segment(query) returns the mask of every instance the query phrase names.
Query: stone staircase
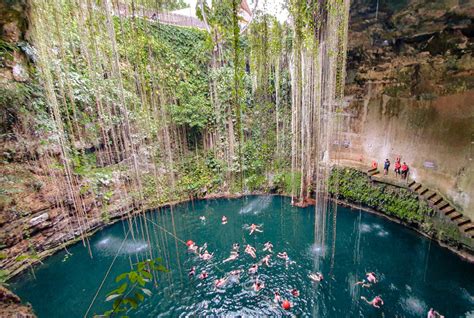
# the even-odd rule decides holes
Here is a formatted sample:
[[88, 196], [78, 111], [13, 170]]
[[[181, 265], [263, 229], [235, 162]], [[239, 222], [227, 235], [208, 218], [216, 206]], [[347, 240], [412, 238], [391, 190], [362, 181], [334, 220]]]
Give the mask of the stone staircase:
[[386, 183], [405, 188], [413, 192], [421, 199], [425, 200], [431, 208], [443, 215], [458, 226], [460, 231], [469, 238], [474, 239], [474, 222], [469, 218], [458, 211], [446, 200], [437, 192], [430, 189], [415, 181], [401, 182], [385, 176], [381, 175], [378, 168], [370, 168], [366, 170], [367, 175], [374, 181]]
[[461, 213], [447, 201], [437, 192], [429, 189], [416, 181], [411, 181], [413, 182], [408, 183], [408, 189], [417, 194], [421, 198], [427, 201], [430, 206], [435, 210], [449, 219], [458, 226], [461, 232], [472, 239], [474, 239], [474, 222], [470, 221], [472, 220]]

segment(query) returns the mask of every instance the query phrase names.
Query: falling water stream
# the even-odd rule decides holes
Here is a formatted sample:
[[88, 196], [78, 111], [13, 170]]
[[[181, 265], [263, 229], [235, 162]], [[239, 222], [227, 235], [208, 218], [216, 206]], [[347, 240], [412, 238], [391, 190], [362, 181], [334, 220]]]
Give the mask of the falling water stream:
[[[314, 244], [314, 207], [303, 209], [292, 207], [289, 198], [274, 196], [250, 196], [241, 199], [197, 201], [179, 205], [172, 210], [147, 212], [147, 218], [165, 229], [165, 231], [149, 222], [150, 244], [139, 236], [127, 238], [90, 314], [103, 312], [111, 306], [103, 301], [107, 292], [114, 288], [113, 277], [130, 269], [129, 256], [134, 260], [136, 253], [146, 255], [150, 246], [155, 256], [161, 257], [171, 272], [158, 274], [158, 286], [136, 312], [129, 313], [133, 317], [221, 316], [278, 316], [289, 315], [325, 317], [424, 317], [431, 306], [447, 317], [472, 317], [474, 313], [474, 266], [425, 238], [402, 226], [365, 212], [339, 207], [337, 215], [337, 236], [332, 235], [332, 222], [326, 232], [326, 248]], [[80, 243], [68, 249], [71, 255], [61, 252], [45, 260], [43, 264], [35, 267], [36, 280], [28, 271], [10, 281], [11, 287], [24, 301], [30, 302], [39, 317], [83, 317], [105, 273], [121, 244], [125, 234], [121, 223], [117, 223], [94, 235], [90, 240], [93, 258]], [[271, 241], [274, 246], [270, 267], [262, 266], [258, 270], [259, 279], [265, 282], [265, 288], [257, 294], [252, 289], [253, 277], [246, 270], [268, 253], [262, 251], [265, 241]], [[171, 235], [183, 240], [193, 239], [199, 246], [207, 242], [209, 251], [215, 255], [210, 261], [206, 262], [187, 252], [185, 245]], [[219, 291], [214, 288], [214, 280], [223, 277], [234, 268], [246, 271], [240, 278]], [[353, 285], [369, 271], [374, 271], [381, 281], [369, 289]], [[283, 297], [291, 301], [293, 307], [288, 313], [273, 302], [273, 292], [278, 289]], [[375, 309], [360, 300], [361, 295], [369, 299], [380, 294], [386, 304], [380, 309]], [[325, 279], [320, 283], [313, 283], [308, 277], [316, 260]], [[223, 263], [229, 255], [232, 245], [237, 242], [241, 244], [241, 255], [236, 261]], [[196, 272], [209, 271], [209, 279], [188, 278], [187, 271], [196, 265]], [[257, 247], [257, 260], [242, 252], [244, 243]], [[249, 235], [248, 226], [253, 223], [261, 225], [264, 233]], [[275, 253], [286, 251], [291, 259], [289, 263], [277, 258]], [[301, 294], [298, 298], [290, 296], [290, 288], [297, 288]], [[229, 222], [222, 226], [220, 218], [225, 214]], [[199, 216], [206, 216], [203, 222]], [[336, 237], [335, 245], [331, 240]]]

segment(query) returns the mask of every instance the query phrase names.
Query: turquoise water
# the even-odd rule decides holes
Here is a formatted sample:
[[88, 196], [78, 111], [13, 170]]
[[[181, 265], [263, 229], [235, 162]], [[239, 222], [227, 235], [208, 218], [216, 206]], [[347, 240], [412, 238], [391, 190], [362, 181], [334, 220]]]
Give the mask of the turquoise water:
[[[192, 239], [199, 245], [207, 242], [209, 251], [214, 253], [214, 258], [206, 262], [187, 252], [186, 246], [171, 235], [149, 223], [151, 244], [155, 256], [161, 256], [171, 273], [159, 275], [159, 285], [151, 296], [135, 312], [129, 314], [133, 317], [222, 316], [279, 316], [288, 315], [326, 317], [426, 317], [427, 311], [431, 306], [447, 317], [474, 317], [474, 266], [432, 242], [399, 225], [370, 214], [341, 207], [337, 211], [336, 241], [333, 245], [332, 217], [323, 254], [320, 247], [314, 245], [314, 208], [299, 209], [291, 207], [287, 198], [275, 196], [250, 196], [242, 199], [199, 201], [148, 214], [149, 219], [161, 225], [182, 240]], [[123, 223], [117, 223], [94, 235], [90, 241], [93, 257], [89, 256], [87, 249], [78, 244], [69, 248], [70, 256], [65, 258], [67, 252], [61, 252], [47, 259], [35, 269], [36, 280], [29, 271], [17, 277], [11, 283], [12, 289], [25, 301], [30, 302], [39, 317], [83, 317], [106, 271], [120, 246], [125, 235]], [[110, 308], [110, 304], [104, 302], [105, 294], [115, 286], [113, 280], [118, 274], [129, 270], [129, 262], [149, 250], [147, 242], [139, 235], [134, 240], [130, 238], [125, 242], [110, 275], [90, 313], [101, 313]], [[243, 252], [244, 244], [248, 243], [257, 248], [257, 260], [267, 255], [262, 250], [265, 241], [270, 241], [275, 245], [270, 267], [260, 267], [259, 279], [265, 282], [265, 288], [257, 294], [251, 288], [254, 279], [246, 271], [255, 260]], [[214, 288], [214, 279], [220, 278], [233, 269], [245, 269], [239, 281], [219, 291]], [[369, 289], [353, 285], [369, 271], [374, 271], [381, 281]], [[273, 293], [275, 289], [292, 302], [293, 310], [285, 311], [273, 303]], [[370, 299], [380, 294], [386, 304], [380, 309], [375, 309], [360, 300], [361, 295]], [[319, 269], [325, 278], [320, 284], [312, 283], [307, 275], [314, 270], [318, 256], [321, 264]], [[241, 243], [241, 255], [236, 261], [224, 263], [234, 242]], [[209, 279], [188, 278], [187, 271], [194, 265], [197, 273], [204, 269], [209, 273]], [[263, 232], [250, 236], [246, 226], [253, 223], [261, 224]], [[274, 254], [285, 250], [293, 262], [288, 265]], [[300, 289], [300, 298], [291, 297], [288, 291], [292, 288]], [[229, 217], [226, 225], [221, 224], [222, 215]], [[205, 216], [207, 221], [200, 221], [199, 216]]]

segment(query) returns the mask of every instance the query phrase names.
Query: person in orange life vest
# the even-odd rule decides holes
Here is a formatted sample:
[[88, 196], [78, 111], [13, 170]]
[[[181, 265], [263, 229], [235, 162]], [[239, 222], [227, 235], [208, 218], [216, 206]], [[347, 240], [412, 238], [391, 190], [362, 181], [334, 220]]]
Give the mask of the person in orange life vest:
[[402, 166], [401, 167], [401, 173], [402, 179], [406, 179], [407, 177], [407, 176], [409, 169], [406, 163], [404, 162]]

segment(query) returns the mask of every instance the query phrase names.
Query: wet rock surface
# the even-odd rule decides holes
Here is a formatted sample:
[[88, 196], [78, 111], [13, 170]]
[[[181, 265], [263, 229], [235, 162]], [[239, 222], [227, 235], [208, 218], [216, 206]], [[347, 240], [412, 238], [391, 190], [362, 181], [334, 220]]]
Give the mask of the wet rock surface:
[[19, 297], [4, 287], [0, 285], [0, 317], [9, 318], [31, 318], [36, 317], [33, 312], [32, 307], [21, 304], [21, 301]]

